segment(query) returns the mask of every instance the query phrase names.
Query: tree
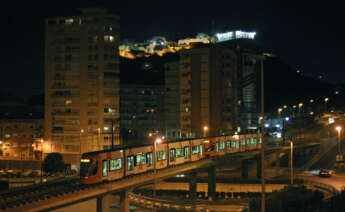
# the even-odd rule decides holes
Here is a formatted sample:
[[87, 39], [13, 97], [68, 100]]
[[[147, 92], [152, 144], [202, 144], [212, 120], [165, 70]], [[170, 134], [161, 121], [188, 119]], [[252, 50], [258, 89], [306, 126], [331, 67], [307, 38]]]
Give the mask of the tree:
[[43, 171], [50, 174], [54, 174], [55, 173], [64, 171], [65, 167], [65, 165], [63, 161], [62, 155], [59, 153], [51, 153], [47, 155], [42, 165], [42, 167]]

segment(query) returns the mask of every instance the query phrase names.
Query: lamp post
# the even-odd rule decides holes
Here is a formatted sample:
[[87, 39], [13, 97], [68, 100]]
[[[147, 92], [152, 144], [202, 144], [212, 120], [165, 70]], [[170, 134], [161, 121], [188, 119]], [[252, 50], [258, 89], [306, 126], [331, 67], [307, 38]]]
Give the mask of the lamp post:
[[293, 142], [291, 139], [290, 146], [290, 162], [291, 176], [291, 185], [293, 185]]
[[325, 103], [325, 111], [327, 114], [327, 104], [329, 100], [329, 98], [327, 97], [324, 99]]
[[156, 161], [158, 162], [157, 154], [156, 149], [156, 145], [162, 142], [162, 139], [160, 138], [156, 138], [156, 140], [154, 142], [154, 161], [153, 159], [154, 163], [154, 185], [153, 192], [152, 207], [153, 211], [156, 211], [154, 203], [154, 199], [156, 195], [156, 176], [157, 170]]
[[336, 156], [336, 162], [341, 162], [343, 161], [343, 157], [341, 147], [341, 132], [342, 128], [341, 126], [337, 126], [336, 129], [338, 133], [338, 154]]
[[208, 126], [205, 126], [203, 127], [204, 137], [206, 137], [208, 129]]

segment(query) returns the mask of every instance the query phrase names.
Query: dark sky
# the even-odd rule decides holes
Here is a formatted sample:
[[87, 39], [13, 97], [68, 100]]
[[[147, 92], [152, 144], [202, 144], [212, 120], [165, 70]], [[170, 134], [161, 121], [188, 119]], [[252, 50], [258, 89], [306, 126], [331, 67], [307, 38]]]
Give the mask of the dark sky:
[[175, 39], [194, 35], [198, 32], [209, 32], [213, 29], [218, 32], [230, 31], [239, 29], [256, 31], [258, 40], [272, 53], [279, 55], [285, 61], [305, 73], [315, 75], [322, 74], [325, 78], [334, 82], [345, 79], [345, 8], [332, 1], [304, 1], [285, 1], [281, 3], [274, 1], [158, 1], [162, 3], [150, 1], [96, 1], [85, 0], [79, 1], [56, 0], [42, 1], [13, 1], [6, 6], [2, 5], [1, 30], [2, 45], [1, 52], [1, 66], [0, 89], [5, 89], [17, 95], [25, 97], [43, 92], [44, 18], [73, 14], [79, 8], [94, 6], [103, 6], [120, 15], [121, 21], [121, 38], [133, 39], [141, 41], [157, 36], [165, 36], [169, 39]]

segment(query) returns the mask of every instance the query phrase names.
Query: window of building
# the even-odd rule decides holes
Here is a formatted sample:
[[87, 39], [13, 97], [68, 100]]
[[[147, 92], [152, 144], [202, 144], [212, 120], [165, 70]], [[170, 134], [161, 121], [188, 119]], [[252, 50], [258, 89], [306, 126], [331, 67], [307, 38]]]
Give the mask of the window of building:
[[104, 41], [107, 42], [114, 42], [114, 36], [110, 35], [105, 35], [104, 37]]
[[65, 19], [65, 24], [73, 24], [74, 20], [73, 18], [67, 18], [69, 19]]

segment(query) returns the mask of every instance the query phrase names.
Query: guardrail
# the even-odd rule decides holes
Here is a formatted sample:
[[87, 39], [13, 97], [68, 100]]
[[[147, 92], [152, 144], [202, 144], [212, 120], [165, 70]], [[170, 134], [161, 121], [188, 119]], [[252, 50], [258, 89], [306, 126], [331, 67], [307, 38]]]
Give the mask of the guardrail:
[[322, 190], [332, 195], [329, 196], [333, 196], [339, 194], [339, 191], [335, 188], [332, 186], [326, 184], [313, 181], [307, 180], [303, 180], [303, 184], [305, 185], [309, 185], [321, 190]]

